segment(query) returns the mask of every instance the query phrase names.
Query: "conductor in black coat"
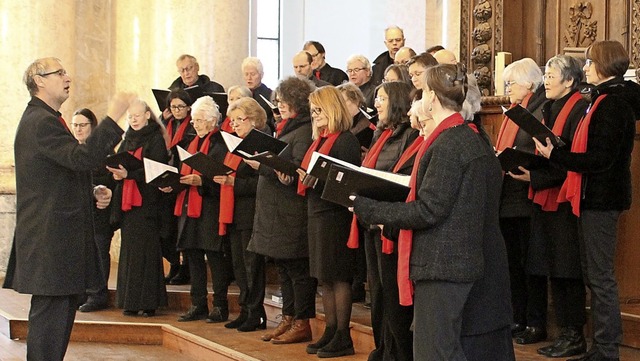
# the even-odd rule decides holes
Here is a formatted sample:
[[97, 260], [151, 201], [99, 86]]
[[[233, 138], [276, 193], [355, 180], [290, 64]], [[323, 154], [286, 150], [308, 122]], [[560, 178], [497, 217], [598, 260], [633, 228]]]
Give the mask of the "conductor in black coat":
[[[15, 234], [4, 287], [32, 295], [29, 316], [29, 332], [27, 338], [27, 360], [62, 360], [66, 351], [74, 320], [77, 297], [92, 285], [89, 280], [99, 274], [91, 210], [96, 206], [92, 196], [91, 170], [98, 166], [120, 139], [122, 131], [113, 119], [119, 119], [127, 108], [129, 98], [124, 95], [117, 96], [109, 108], [108, 115], [98, 126], [84, 144], [79, 144], [70, 131], [58, 110], [68, 97], [71, 79], [57, 58], [36, 59], [25, 71], [24, 80], [32, 97], [19, 123], [15, 140], [15, 162], [17, 209]], [[98, 198], [98, 207], [105, 208], [110, 200], [110, 194], [94, 193]]]

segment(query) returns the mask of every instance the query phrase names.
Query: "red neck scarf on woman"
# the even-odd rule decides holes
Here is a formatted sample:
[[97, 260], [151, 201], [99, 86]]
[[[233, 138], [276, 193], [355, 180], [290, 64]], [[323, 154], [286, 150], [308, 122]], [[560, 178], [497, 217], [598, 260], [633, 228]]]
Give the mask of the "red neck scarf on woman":
[[[399, 292], [399, 300], [401, 305], [406, 306], [412, 305], [413, 301], [413, 285], [409, 277], [409, 267], [413, 236], [413, 230], [409, 230], [401, 229], [398, 241], [398, 270], [397, 277]], [[427, 150], [434, 142], [442, 132], [450, 128], [466, 123], [459, 113], [455, 113], [442, 121], [422, 144], [416, 156], [411, 173], [410, 184], [410, 192], [406, 201], [408, 203], [415, 201], [418, 185], [417, 176], [421, 159]], [[467, 125], [476, 132], [478, 132], [472, 123]]]
[[167, 130], [169, 138], [171, 141], [168, 148], [172, 148], [179, 143], [182, 139], [191, 119], [190, 115], [186, 115], [188, 116], [184, 118], [176, 131], [175, 135], [174, 137], [173, 130], [173, 122], [177, 120], [172, 116], [167, 125]]
[[[142, 205], [142, 197], [136, 182], [134, 179], [124, 179], [123, 183], [121, 208], [124, 212], [131, 210], [133, 206], [138, 207]], [[138, 159], [142, 159], [142, 146], [133, 151], [128, 152]]]
[[[301, 164], [301, 168], [308, 172], [308, 169], [312, 154], [316, 151], [321, 154], [328, 155], [329, 152], [340, 134], [339, 132], [331, 133], [324, 132], [311, 144], [304, 157]], [[306, 196], [306, 190], [308, 187], [302, 184], [302, 182], [299, 178], [298, 183], [297, 194], [302, 196]], [[323, 139], [325, 140], [318, 151], [318, 148]]]
[[227, 116], [222, 123], [220, 127], [220, 130], [229, 133], [233, 133], [233, 129], [230, 124], [230, 118]]
[[[560, 187], [556, 187], [535, 191], [530, 186], [529, 191], [529, 198], [533, 200], [534, 203], [540, 205], [543, 211], [557, 211], [559, 203], [557, 202], [557, 198], [560, 191]], [[582, 97], [579, 92], [575, 92], [567, 101], [556, 118], [552, 131], [555, 135], [560, 136], [562, 133], [569, 115], [571, 111], [576, 104]]]
[[[567, 177], [558, 194], [557, 201], [561, 203], [568, 201], [571, 203], [573, 212], [576, 216], [580, 217], [580, 205], [582, 182], [582, 173], [567, 171]], [[606, 93], [597, 98], [584, 118], [580, 122], [577, 127], [571, 147], [571, 152], [576, 153], [585, 153], [587, 149], [588, 134], [590, 122], [593, 114], [602, 100], [606, 97]]]
[[[496, 151], [503, 151], [505, 148], [512, 147], [519, 129], [519, 126], [517, 125], [509, 118], [505, 115], [504, 119], [501, 125], [500, 131], [499, 131], [496, 143]], [[529, 101], [533, 94], [534, 93], [529, 93], [523, 100], [520, 105], [525, 108], [527, 107]], [[518, 105], [514, 103], [510, 107], [510, 109]]]
[[[368, 168], [375, 169], [378, 157], [384, 146], [392, 134], [393, 130], [389, 128], [382, 132], [380, 136], [370, 149], [366, 155], [361, 165]], [[359, 247], [359, 236], [357, 218], [354, 213], [350, 229], [350, 233], [347, 244], [348, 247], [354, 249]]]
[[[234, 190], [234, 186], [221, 184], [220, 189], [220, 196], [219, 219], [219, 226], [218, 235], [225, 235], [227, 232], [227, 225], [233, 223], [233, 216], [235, 205], [234, 196], [235, 198]], [[224, 164], [232, 169], [237, 170], [243, 158], [227, 152], [224, 160]], [[235, 176], [234, 172], [231, 176]]]
[[282, 131], [286, 125], [289, 120], [289, 118], [285, 119], [282, 119], [276, 126], [276, 137], [278, 137], [281, 135]]
[[[187, 216], [191, 218], [199, 218], [201, 214], [202, 204], [202, 197], [198, 192], [197, 186], [190, 186], [183, 190], [178, 194], [174, 210], [174, 216], [182, 216], [184, 200], [188, 192]], [[217, 128], [206, 135], [200, 147], [199, 151], [204, 154], [208, 154], [210, 143], [210, 137], [219, 130]], [[180, 175], [186, 175], [193, 174], [200, 175], [201, 173], [187, 165], [183, 163], [181, 167]], [[191, 154], [198, 152], [198, 142], [200, 137], [196, 136], [189, 145], [187, 151]]]

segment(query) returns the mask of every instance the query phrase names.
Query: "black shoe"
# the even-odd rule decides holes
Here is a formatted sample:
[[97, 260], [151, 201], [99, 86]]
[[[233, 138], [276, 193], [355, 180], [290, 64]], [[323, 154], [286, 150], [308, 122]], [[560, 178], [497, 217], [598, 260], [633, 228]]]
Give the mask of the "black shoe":
[[171, 264], [169, 273], [164, 277], [165, 284], [169, 284], [170, 280], [174, 278], [178, 273], [180, 269], [180, 264]]
[[537, 343], [546, 340], [547, 335], [546, 333], [546, 329], [541, 327], [528, 327], [514, 339], [517, 344], [524, 344], [522, 345]]
[[136, 310], [123, 310], [123, 312], [122, 312], [124, 316], [136, 316], [138, 315], [138, 311]]
[[247, 312], [243, 310], [241, 310], [241, 312], [238, 317], [234, 320], [225, 324], [224, 327], [227, 328], [232, 329], [236, 329], [239, 327], [247, 320], [248, 316]]
[[364, 302], [366, 297], [366, 293], [365, 288], [363, 283], [356, 283], [352, 285], [352, 301], [353, 303]]
[[328, 344], [333, 338], [336, 332], [336, 327], [326, 327], [322, 336], [317, 342], [307, 345], [306, 350], [307, 354], [317, 354], [318, 350], [322, 348]]
[[215, 323], [224, 322], [228, 320], [228, 308], [224, 308], [216, 306], [212, 310], [207, 317], [206, 320], [207, 323]]
[[519, 334], [526, 330], [526, 325], [522, 323], [515, 323], [511, 325], [511, 331], [512, 337], [516, 337], [520, 335]]
[[328, 344], [321, 348], [317, 350], [317, 356], [320, 358], [330, 358], [350, 355], [354, 355], [355, 353], [352, 340], [348, 329], [346, 330], [337, 330], [333, 338]]
[[250, 332], [255, 331], [258, 329], [266, 329], [267, 324], [266, 323], [266, 317], [260, 317], [258, 318], [248, 318], [242, 325], [237, 328], [238, 331], [243, 332]]
[[92, 312], [107, 309], [108, 305], [107, 304], [103, 304], [91, 303], [87, 302], [80, 306], [79, 309], [80, 312]]
[[201, 306], [191, 306], [186, 313], [185, 313], [178, 318], [177, 322], [185, 322], [205, 319], [209, 313], [208, 308], [205, 304]]
[[174, 285], [185, 285], [190, 283], [190, 276], [188, 268], [184, 265], [180, 265], [178, 273], [172, 278], [170, 279], [169, 284]]
[[541, 348], [536, 351], [543, 356], [558, 358], [559, 357], [568, 357], [583, 354], [586, 352], [586, 342], [581, 327], [566, 327], [561, 330], [561, 334], [556, 341], [552, 345]]
[[143, 310], [142, 312], [142, 316], [145, 317], [151, 317], [155, 316], [156, 312], [156, 311], [152, 309], [150, 310]]

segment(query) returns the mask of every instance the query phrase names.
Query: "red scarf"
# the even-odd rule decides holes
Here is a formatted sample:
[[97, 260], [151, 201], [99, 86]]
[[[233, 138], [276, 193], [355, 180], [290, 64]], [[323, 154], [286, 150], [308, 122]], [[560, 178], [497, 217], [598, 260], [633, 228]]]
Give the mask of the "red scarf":
[[[512, 147], [519, 129], [519, 126], [512, 121], [505, 115], [504, 119], [501, 125], [500, 131], [499, 131], [496, 143], [496, 150], [500, 152], [504, 150], [505, 148]], [[529, 101], [533, 94], [534, 93], [529, 93], [523, 100], [520, 105], [525, 108], [527, 107]], [[510, 109], [519, 105], [514, 103], [515, 104], [511, 104]]]
[[[133, 206], [138, 207], [142, 205], [142, 196], [137, 185], [137, 182], [133, 179], [123, 179], [122, 197], [121, 208], [124, 212], [131, 210]], [[128, 152], [138, 159], [142, 159], [142, 146], [133, 151]]]
[[[231, 224], [233, 222], [233, 218], [235, 203], [234, 196], [235, 198], [234, 190], [234, 186], [230, 185], [221, 185], [220, 190], [219, 224], [218, 235], [225, 235], [227, 232], [227, 224]], [[227, 152], [224, 160], [224, 164], [236, 171], [243, 158]], [[232, 176], [236, 175], [234, 172]]]
[[[557, 187], [534, 191], [530, 186], [529, 191], [529, 198], [533, 200], [534, 203], [540, 205], [543, 211], [557, 211], [559, 203], [557, 202], [557, 198], [560, 191], [560, 186]], [[562, 135], [562, 133], [569, 115], [571, 111], [577, 103], [582, 97], [579, 92], [575, 92], [567, 101], [561, 110], [557, 117], [552, 130], [553, 133], [558, 136]], [[538, 153], [536, 149], [536, 154]]]
[[[568, 201], [571, 203], [573, 212], [576, 216], [580, 217], [580, 206], [582, 182], [582, 173], [567, 171], [567, 177], [561, 188], [557, 198], [557, 201], [561, 203]], [[602, 100], [606, 97], [606, 93], [597, 98], [584, 118], [579, 123], [574, 136], [571, 148], [571, 152], [576, 153], [585, 153], [587, 149], [588, 134], [590, 122], [593, 114]]]
[[[191, 218], [199, 218], [201, 214], [202, 204], [202, 196], [199, 194], [197, 186], [192, 185], [180, 192], [177, 197], [174, 209], [174, 216], [181, 216], [183, 211], [183, 206], [185, 198], [188, 192], [187, 216]], [[212, 131], [204, 138], [199, 151], [204, 154], [208, 154], [210, 143], [210, 137], [219, 130], [217, 128]], [[197, 175], [201, 175], [201, 173], [184, 163], [182, 163], [180, 174], [185, 175], [193, 174]], [[198, 152], [198, 142], [200, 137], [196, 136], [190, 143], [187, 150], [191, 154]]]
[[[328, 155], [334, 144], [340, 134], [339, 132], [334, 133], [330, 133], [324, 132], [311, 144], [304, 157], [301, 164], [301, 168], [308, 172], [309, 165], [312, 154], [317, 150], [321, 154]], [[306, 196], [306, 189], [310, 188], [302, 184], [301, 178], [298, 181], [297, 195]], [[323, 139], [325, 140], [321, 147], [320, 144]], [[320, 146], [319, 150], [316, 149]]]
[[230, 124], [230, 118], [228, 117], [226, 117], [222, 123], [220, 127], [220, 130], [228, 133], [232, 133], [234, 132], [233, 129]]
[[276, 137], [278, 137], [281, 135], [282, 131], [289, 120], [289, 118], [285, 119], [282, 119], [276, 126]]
[[64, 120], [62, 116], [59, 116], [58, 119], [60, 122], [69, 133], [73, 134], [70, 130], [65, 120]]
[[[379, 154], [386, 143], [392, 134], [393, 133], [392, 129], [388, 128], [382, 132], [380, 136], [370, 149], [366, 155], [362, 163], [363, 167], [374, 169], [376, 165]], [[357, 218], [354, 213], [352, 220], [350, 229], [350, 233], [347, 244], [348, 248], [354, 249], [359, 247], [359, 234], [358, 227]]]
[[167, 125], [167, 131], [170, 141], [169, 148], [172, 148], [178, 144], [182, 139], [191, 119], [190, 115], [188, 115], [182, 121], [177, 130], [175, 136], [173, 134], [173, 123], [175, 118], [172, 116]]
[[[408, 306], [413, 304], [413, 285], [409, 277], [410, 266], [410, 257], [412, 248], [413, 230], [409, 230], [401, 229], [398, 241], [398, 270], [397, 277], [399, 292], [399, 300], [401, 305]], [[422, 144], [416, 156], [411, 173], [410, 186], [411, 189], [406, 201], [408, 203], [415, 201], [418, 186], [417, 181], [417, 176], [421, 159], [427, 150], [434, 142], [442, 132], [450, 128], [464, 124], [465, 122], [460, 113], [455, 113], [442, 121]], [[472, 123], [467, 125], [477, 133], [477, 130]]]
[[321, 77], [320, 70], [317, 70], [314, 72], [316, 79], [320, 80], [320, 75]]

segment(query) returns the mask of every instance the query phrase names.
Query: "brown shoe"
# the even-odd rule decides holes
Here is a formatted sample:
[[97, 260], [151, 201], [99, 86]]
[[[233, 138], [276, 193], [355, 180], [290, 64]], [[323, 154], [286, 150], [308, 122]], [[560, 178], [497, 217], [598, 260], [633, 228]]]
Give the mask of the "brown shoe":
[[293, 323], [293, 316], [283, 315], [281, 321], [278, 325], [272, 332], [262, 335], [261, 339], [266, 342], [270, 341], [274, 338], [278, 337], [288, 331]]
[[302, 320], [296, 319], [289, 330], [280, 336], [274, 338], [270, 341], [274, 344], [287, 344], [304, 342], [308, 342], [312, 340], [312, 334], [310, 326], [309, 319], [304, 319]]

